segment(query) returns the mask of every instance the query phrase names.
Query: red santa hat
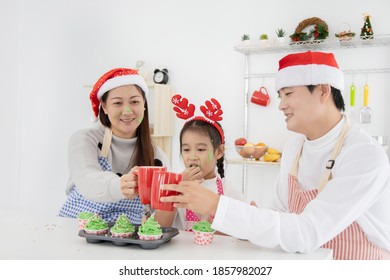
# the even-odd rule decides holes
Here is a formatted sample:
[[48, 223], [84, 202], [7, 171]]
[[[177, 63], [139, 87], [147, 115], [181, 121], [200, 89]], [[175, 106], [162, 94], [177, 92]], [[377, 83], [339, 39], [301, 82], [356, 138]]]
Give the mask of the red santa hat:
[[344, 77], [343, 73], [339, 68], [334, 56], [332, 53], [328, 53], [307, 51], [307, 52], [291, 54], [284, 57], [279, 61], [279, 68], [276, 77], [276, 91], [278, 91], [282, 88], [286, 87], [311, 85], [328, 84], [337, 89], [342, 91], [344, 87]]
[[136, 85], [140, 87], [143, 91], [146, 97], [148, 93], [148, 88], [146, 83], [142, 76], [139, 75], [137, 70], [133, 69], [125, 68], [117, 68], [109, 71], [101, 76], [95, 84], [90, 94], [90, 98], [95, 119], [98, 117], [101, 97], [107, 92], [115, 88], [126, 85]]

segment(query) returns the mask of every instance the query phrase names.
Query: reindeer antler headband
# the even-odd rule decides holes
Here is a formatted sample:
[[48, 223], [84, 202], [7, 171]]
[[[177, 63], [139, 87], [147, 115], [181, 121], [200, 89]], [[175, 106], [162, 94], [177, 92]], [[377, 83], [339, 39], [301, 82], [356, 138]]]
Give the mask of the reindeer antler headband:
[[186, 123], [193, 120], [198, 120], [210, 123], [212, 125], [216, 128], [220, 135], [223, 144], [224, 142], [224, 135], [222, 130], [220, 126], [215, 122], [222, 120], [222, 116], [223, 112], [219, 103], [216, 99], [212, 98], [210, 100], [206, 100], [205, 105], [200, 106], [200, 109], [204, 116], [194, 116], [195, 108], [194, 104], [189, 104], [188, 99], [185, 98], [178, 94], [173, 96], [171, 101], [174, 106], [173, 109], [176, 113], [176, 117], [186, 120]]

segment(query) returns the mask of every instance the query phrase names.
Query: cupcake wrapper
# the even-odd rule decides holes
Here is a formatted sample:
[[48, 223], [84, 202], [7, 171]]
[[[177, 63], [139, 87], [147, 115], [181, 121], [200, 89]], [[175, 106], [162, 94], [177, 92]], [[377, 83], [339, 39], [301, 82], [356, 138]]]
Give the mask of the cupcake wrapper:
[[96, 230], [89, 230], [84, 228], [85, 233], [89, 234], [98, 235], [102, 235], [107, 233], [108, 232], [108, 228], [104, 229]]
[[158, 240], [162, 238], [162, 234], [158, 235], [150, 235], [138, 234], [140, 240]]
[[134, 232], [120, 233], [111, 232], [111, 236], [114, 237], [124, 238], [133, 236]]
[[215, 231], [213, 232], [205, 232], [195, 231], [194, 229], [194, 240], [195, 244], [200, 245], [207, 245], [212, 243], [214, 236]]
[[79, 228], [80, 230], [84, 229], [85, 226], [87, 221], [86, 219], [78, 219]]

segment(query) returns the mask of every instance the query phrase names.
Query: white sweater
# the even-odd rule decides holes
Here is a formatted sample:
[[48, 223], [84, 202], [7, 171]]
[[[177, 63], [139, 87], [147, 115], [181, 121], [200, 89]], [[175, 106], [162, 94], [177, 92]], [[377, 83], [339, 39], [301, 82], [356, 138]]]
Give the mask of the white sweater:
[[[112, 168], [112, 172], [103, 171], [99, 164], [98, 159], [100, 152], [98, 144], [103, 142], [105, 127], [99, 123], [96, 127], [80, 130], [74, 133], [69, 140], [68, 151], [68, 165], [70, 173], [70, 177], [66, 189], [67, 195], [76, 185], [79, 192], [87, 199], [97, 202], [114, 202], [125, 198], [120, 189], [120, 177], [115, 173], [127, 174], [130, 170], [130, 161], [136, 142], [137, 138], [129, 139], [124, 139], [113, 135], [108, 159]], [[170, 166], [168, 158], [160, 148], [155, 145], [155, 158], [160, 159], [165, 167], [170, 171]]]
[[336, 159], [332, 172], [333, 179], [328, 182], [324, 189], [315, 199], [310, 202], [301, 214], [288, 213], [288, 175], [294, 160], [304, 141], [303, 152], [299, 162], [298, 177], [298, 182], [301, 188], [308, 190], [318, 188], [319, 181], [345, 121], [344, 118], [338, 125], [320, 139], [309, 141], [302, 135], [297, 135], [287, 143], [283, 152], [280, 174], [276, 183], [277, 193], [274, 210], [254, 207], [226, 197], [221, 197], [212, 227], [217, 230], [236, 237], [249, 240], [258, 245], [271, 248], [279, 245], [284, 250], [290, 252], [309, 252], [318, 248], [334, 237], [356, 220], [371, 242], [390, 252], [390, 168], [389, 161], [383, 149], [376, 141], [357, 126], [351, 127], [340, 154]]
[[[225, 196], [236, 199], [240, 201], [245, 201], [245, 198], [241, 191], [233, 185], [230, 181], [226, 180], [226, 178], [222, 178], [222, 183], [224, 194]], [[173, 225], [173, 227], [183, 230], [185, 229], [186, 209], [184, 208], [177, 208], [176, 216]], [[214, 178], [205, 180], [202, 182], [202, 186], [215, 193], [218, 193], [218, 190], [216, 181], [217, 177]]]

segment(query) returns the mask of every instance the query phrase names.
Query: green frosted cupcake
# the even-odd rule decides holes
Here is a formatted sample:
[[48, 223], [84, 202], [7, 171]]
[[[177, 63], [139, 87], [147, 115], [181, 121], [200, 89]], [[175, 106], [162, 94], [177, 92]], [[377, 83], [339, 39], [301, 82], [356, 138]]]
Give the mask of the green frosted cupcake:
[[211, 224], [207, 221], [203, 220], [196, 223], [194, 225], [192, 229], [194, 233], [194, 242], [199, 245], [207, 245], [212, 243], [215, 231], [216, 230], [212, 229]]
[[112, 238], [113, 237], [118, 237], [122, 238], [129, 237], [133, 235], [135, 231], [135, 228], [125, 214], [121, 214], [123, 215], [119, 216], [114, 225], [110, 230]]
[[194, 224], [192, 229], [197, 231], [206, 232], [213, 232], [216, 230], [212, 229], [211, 224], [207, 221], [203, 220], [198, 222], [197, 222]]
[[107, 222], [104, 221], [99, 215], [95, 214], [93, 216], [88, 219], [86, 224], [84, 228], [85, 233], [90, 234], [99, 235], [106, 234], [108, 231], [108, 227], [109, 229]]
[[80, 212], [78, 216], [79, 229], [83, 230], [88, 219], [94, 215], [93, 213], [89, 212]]
[[139, 239], [144, 240], [156, 240], [161, 239], [163, 235], [162, 230], [160, 225], [155, 221], [153, 216], [151, 216], [147, 221], [138, 228], [138, 233]]

